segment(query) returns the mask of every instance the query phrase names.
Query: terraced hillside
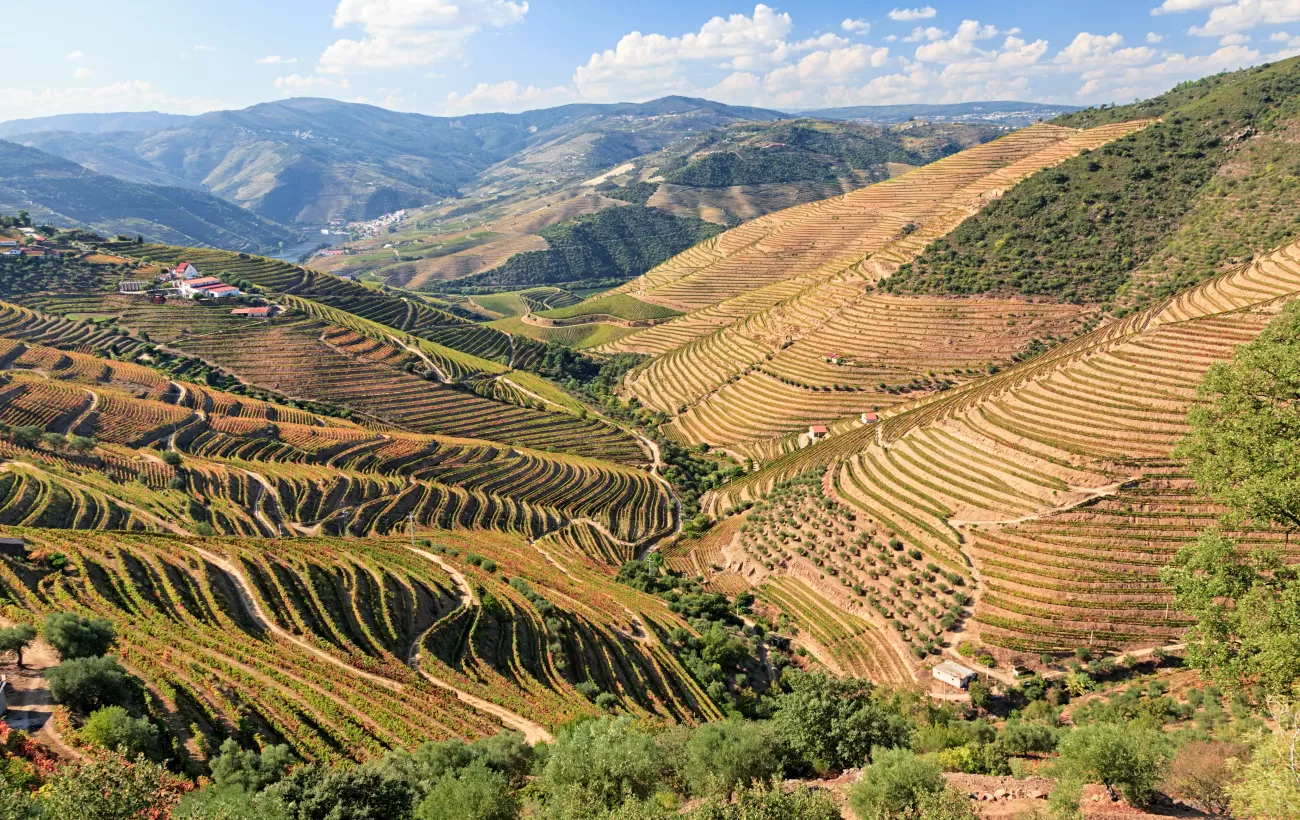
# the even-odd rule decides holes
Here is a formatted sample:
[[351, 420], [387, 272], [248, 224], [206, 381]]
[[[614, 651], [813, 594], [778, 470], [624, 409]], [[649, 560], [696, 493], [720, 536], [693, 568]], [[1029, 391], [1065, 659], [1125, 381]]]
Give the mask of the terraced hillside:
[[589, 683], [632, 715], [696, 722], [720, 716], [716, 708], [664, 646], [668, 631], [690, 628], [661, 601], [619, 586], [578, 558], [551, 565], [542, 552], [509, 535], [431, 531], [420, 546], [401, 539], [309, 540], [197, 539], [173, 536], [18, 529], [26, 550], [0, 556], [0, 578], [9, 618], [70, 610], [107, 617], [116, 626], [122, 663], [144, 682], [182, 757], [196, 763], [225, 739], [286, 743], [303, 760], [374, 759], [390, 749], [412, 749], [426, 740], [485, 737], [505, 727], [521, 730], [533, 741], [550, 738], [549, 729], [570, 718], [599, 713], [576, 685]]
[[626, 336], [601, 350], [649, 353], [657, 358], [630, 376], [627, 390], [647, 405], [676, 417], [668, 430], [683, 441], [702, 441], [763, 459], [796, 443], [777, 440], [808, 426], [882, 408], [974, 377], [1075, 333], [1096, 313], [1091, 308], [1014, 299], [953, 300], [897, 298], [876, 292], [876, 283], [1011, 186], [1042, 169], [1145, 126], [1140, 120], [1083, 131], [1037, 125], [846, 196], [767, 215], [706, 242], [617, 290], [625, 296], [689, 312], [684, 316]]
[[[493, 441], [431, 436], [326, 416], [168, 378], [152, 368], [0, 338], [0, 421], [12, 428], [31, 428], [32, 434], [0, 443], [5, 458], [0, 523], [48, 527], [200, 531], [272, 537], [307, 532], [382, 534], [409, 526], [490, 528], [538, 537], [574, 521], [590, 521], [628, 541], [650, 539], [673, 527], [666, 486], [646, 473], [609, 462], [506, 446]], [[64, 435], [95, 441], [94, 447], [68, 448]], [[170, 452], [181, 457], [166, 461], [160, 455]]]
[[19, 295], [25, 305], [5, 308], [12, 336], [68, 348], [67, 340], [85, 338], [88, 328], [84, 322], [58, 320], [58, 315], [90, 316], [117, 329], [97, 351], [140, 354], [145, 340], [237, 376], [243, 381], [287, 399], [336, 405], [374, 421], [413, 432], [475, 438], [632, 464], [645, 463], [650, 454], [630, 433], [591, 417], [561, 390], [513, 366], [538, 362], [542, 346], [462, 319], [418, 301], [400, 298], [283, 263], [232, 254], [130, 245], [137, 259], [188, 259], [234, 281], [249, 283], [284, 311], [269, 319], [253, 320], [231, 315], [229, 306], [174, 300], [158, 305], [141, 296], [74, 289], [39, 290]]
[[[710, 497], [713, 511], [749, 508], [747, 527], [759, 526], [759, 537], [733, 539], [712, 564], [763, 589], [775, 578], [796, 577], [813, 584], [819, 595], [887, 631], [890, 621], [874, 605], [890, 599], [862, 579], [866, 569], [874, 581], [881, 559], [909, 555], [933, 575], [962, 579], [972, 592], [963, 635], [1015, 652], [1068, 651], [1082, 645], [1116, 650], [1172, 642], [1186, 625], [1156, 575], [1175, 553], [1222, 512], [1197, 494], [1182, 465], [1170, 457], [1174, 445], [1186, 432], [1185, 416], [1201, 377], [1211, 363], [1230, 359], [1235, 347], [1255, 337], [1285, 302], [1300, 296], [1300, 243], [1293, 243], [1148, 310], [1105, 325], [1014, 368], [883, 413], [880, 424], [846, 430], [820, 444], [783, 456]], [[816, 533], [793, 555], [788, 536], [776, 538], [763, 524], [773, 491], [807, 472], [824, 475], [824, 491], [866, 536], [862, 546]], [[1296, 551], [1278, 530], [1239, 532], [1242, 544]], [[927, 607], [926, 574], [917, 570], [922, 583], [902, 597]]]

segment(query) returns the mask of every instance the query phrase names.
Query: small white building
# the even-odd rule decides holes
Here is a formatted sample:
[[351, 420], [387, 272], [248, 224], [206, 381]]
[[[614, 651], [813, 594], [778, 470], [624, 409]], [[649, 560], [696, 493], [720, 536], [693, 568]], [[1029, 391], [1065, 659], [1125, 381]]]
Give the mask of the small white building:
[[119, 292], [124, 293], [140, 293], [146, 291], [151, 283], [144, 280], [124, 280], [119, 282]]
[[181, 262], [177, 267], [172, 270], [172, 274], [178, 279], [189, 280], [199, 279], [202, 275], [197, 268], [197, 267], [187, 262]]
[[873, 412], [862, 412], [860, 415], [860, 422], [863, 424], [874, 424], [879, 421], [879, 417], [877, 413]]
[[829, 431], [825, 425], [811, 425], [808, 430], [808, 436], [811, 441], [816, 442], [825, 439]]
[[975, 671], [951, 661], [945, 661], [933, 668], [932, 675], [935, 679], [959, 689], [966, 689], [968, 685], [979, 677]]

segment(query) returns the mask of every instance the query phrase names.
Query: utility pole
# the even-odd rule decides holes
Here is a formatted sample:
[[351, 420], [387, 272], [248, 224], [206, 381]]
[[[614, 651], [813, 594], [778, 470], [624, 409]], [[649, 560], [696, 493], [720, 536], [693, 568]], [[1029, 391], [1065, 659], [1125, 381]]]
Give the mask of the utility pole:
[[415, 541], [415, 524], [413, 512], [408, 513], [409, 531], [410, 535], [411, 547], [413, 550], [416, 546]]

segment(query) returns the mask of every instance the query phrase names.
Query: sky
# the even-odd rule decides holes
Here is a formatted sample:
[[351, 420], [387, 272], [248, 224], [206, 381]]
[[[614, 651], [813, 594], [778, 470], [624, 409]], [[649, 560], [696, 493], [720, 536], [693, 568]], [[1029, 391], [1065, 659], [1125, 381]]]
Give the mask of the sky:
[[746, 0], [154, 0], [62, 0], [55, 15], [45, 5], [6, 2], [6, 22], [0, 33], [0, 120], [64, 113], [155, 110], [190, 114], [299, 96], [327, 97], [434, 115], [526, 110], [574, 102], [643, 101], [675, 93], [782, 110], [858, 105], [1013, 100], [1082, 105], [1130, 101], [1160, 93], [1181, 81], [1300, 54], [1300, 0], [1090, 0], [1073, 2], [988, 0], [911, 5], [843, 0], [756, 3]]

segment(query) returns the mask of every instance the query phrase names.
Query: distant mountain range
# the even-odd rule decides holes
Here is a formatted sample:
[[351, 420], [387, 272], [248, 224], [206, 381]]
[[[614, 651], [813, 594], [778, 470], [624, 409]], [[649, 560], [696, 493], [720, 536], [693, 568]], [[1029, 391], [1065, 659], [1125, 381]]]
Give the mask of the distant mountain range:
[[202, 190], [127, 182], [116, 177], [97, 173], [61, 157], [0, 139], [0, 210], [10, 214], [26, 210], [38, 224], [88, 227], [107, 234], [145, 235], [161, 241], [212, 246], [244, 251], [264, 251], [294, 242], [298, 232], [261, 218], [247, 210]]
[[[741, 123], [771, 122], [792, 117], [789, 113], [676, 96], [644, 103], [576, 104], [521, 113], [434, 117], [327, 99], [298, 98], [196, 116], [144, 113], [72, 114], [0, 123], [0, 137], [84, 167], [88, 172], [141, 188], [112, 187], [108, 196], [70, 196], [75, 174], [65, 167], [39, 184], [29, 178], [6, 178], [6, 202], [25, 200], [33, 214], [43, 208], [56, 217], [71, 219], [71, 210], [83, 214], [82, 223], [99, 226], [143, 219], [147, 226], [136, 230], [161, 241], [267, 250], [305, 228], [316, 228], [335, 218], [358, 220], [458, 196], [468, 186], [506, 191], [525, 185], [541, 190], [557, 187], [710, 130]], [[984, 118], [1012, 126], [1075, 109], [1026, 103], [971, 103], [954, 106], [888, 106], [802, 112], [800, 116], [894, 122], [916, 117], [977, 121]], [[242, 222], [217, 211], [209, 196], [241, 208], [253, 218]], [[133, 217], [95, 207], [137, 203]], [[176, 210], [212, 217], [171, 223]], [[15, 167], [28, 173], [44, 164], [22, 160]], [[143, 206], [161, 196], [170, 207]], [[200, 224], [218, 225], [217, 230], [199, 230]]]
[[884, 124], [901, 123], [915, 118], [931, 121], [964, 122], [984, 122], [1019, 127], [1081, 110], [1078, 106], [1058, 105], [1008, 101], [987, 101], [951, 104], [922, 104], [875, 106], [865, 106], [804, 110], [798, 112], [800, 116], [834, 120], [858, 120]]

